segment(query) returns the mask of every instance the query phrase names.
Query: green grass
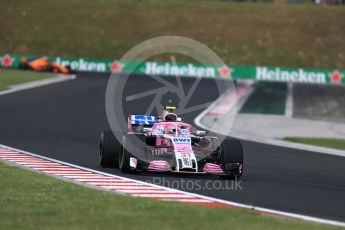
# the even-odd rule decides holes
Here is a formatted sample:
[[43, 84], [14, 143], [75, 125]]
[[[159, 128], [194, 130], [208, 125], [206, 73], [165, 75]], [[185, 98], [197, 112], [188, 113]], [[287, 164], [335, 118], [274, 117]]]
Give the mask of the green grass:
[[10, 88], [9, 87], [14, 85], [43, 79], [50, 78], [54, 76], [53, 74], [36, 72], [30, 71], [10, 70], [8, 69], [0, 69], [0, 91], [1, 91], [5, 90]]
[[221, 1], [191, 0], [110, 0], [85, 1], [81, 0], [59, 1], [34, 0], [30, 1], [14, 0], [10, 1], [0, 0], [0, 14], [2, 18], [0, 32], [0, 52], [9, 52], [29, 54], [70, 56], [102, 58], [119, 58], [139, 42], [161, 35], [176, 35], [189, 37], [206, 44], [223, 58], [228, 64], [304, 67], [345, 68], [345, 7], [321, 6], [310, 4], [289, 5], [254, 3], [233, 3]]
[[341, 150], [345, 150], [345, 139], [326, 138], [308, 138], [290, 137], [285, 137], [287, 138], [283, 138], [283, 140], [300, 143], [318, 146], [325, 147], [327, 147]]
[[285, 114], [286, 96], [287, 87], [286, 83], [278, 83], [258, 82], [253, 93], [249, 97], [241, 109], [239, 113], [244, 113], [267, 114], [272, 114], [281, 115]]
[[263, 216], [248, 210], [204, 207], [193, 205], [188, 205], [172, 202], [164, 202], [118, 195], [108, 192], [91, 189], [82, 186], [4, 164], [0, 162], [0, 229], [7, 229], [177, 229], [275, 229], [330, 229], [330, 226]]

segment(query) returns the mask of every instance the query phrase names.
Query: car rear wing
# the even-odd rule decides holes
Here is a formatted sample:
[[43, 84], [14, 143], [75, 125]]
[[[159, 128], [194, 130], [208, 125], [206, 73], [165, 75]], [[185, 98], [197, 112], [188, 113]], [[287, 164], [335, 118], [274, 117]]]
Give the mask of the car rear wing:
[[[145, 127], [149, 128], [153, 126], [156, 122], [156, 118], [154, 116], [138, 115], [129, 115], [128, 118], [128, 131], [131, 132], [136, 131], [134, 132], [139, 132]], [[137, 129], [135, 130], [132, 129], [136, 127], [140, 127], [139, 128], [135, 128]]]

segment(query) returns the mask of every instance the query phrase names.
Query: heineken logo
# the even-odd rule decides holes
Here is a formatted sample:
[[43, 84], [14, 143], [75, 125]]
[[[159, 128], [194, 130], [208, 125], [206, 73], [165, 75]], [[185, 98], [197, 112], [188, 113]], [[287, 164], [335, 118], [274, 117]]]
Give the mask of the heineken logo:
[[198, 66], [191, 64], [179, 65], [167, 63], [161, 64], [154, 62], [146, 62], [145, 69], [145, 73], [149, 75], [166, 75], [177, 76], [198, 77], [206, 77], [215, 78], [217, 75], [216, 70], [214, 67], [210, 67]]
[[[157, 75], [189, 77], [212, 78], [222, 78], [249, 79], [267, 81], [294, 82], [299, 83], [312, 83], [323, 84], [327, 83], [338, 84], [345, 84], [345, 70], [319, 69], [287, 68], [258, 66], [258, 67], [235, 66], [221, 65], [206, 65], [187, 63], [183, 64], [175, 63], [143, 62], [133, 62], [114, 60], [115, 61], [81, 58], [48, 57], [49, 61], [65, 66], [69, 66], [76, 71], [86, 72], [117, 73], [125, 72], [142, 73], [149, 75]], [[31, 57], [29, 56], [1, 53], [0, 56], [0, 67], [17, 67], [22, 57]]]
[[105, 62], [100, 62], [88, 61], [82, 58], [81, 58], [74, 60], [70, 60], [62, 59], [59, 57], [57, 57], [55, 61], [55, 62], [64, 66], [70, 66], [73, 70], [80, 71], [87, 71], [102, 72], [106, 72], [107, 70], [107, 66]]
[[325, 83], [327, 82], [326, 78], [327, 78], [325, 73], [319, 72], [306, 71], [302, 69], [290, 70], [283, 70], [280, 68], [273, 68], [275, 69], [264, 67], [257, 67], [256, 70], [256, 79], [258, 80], [273, 81], [296, 82], [307, 83]]
[[227, 78], [231, 77], [231, 73], [233, 72], [233, 69], [229, 68], [228, 66], [224, 64], [219, 70], [220, 76], [223, 78]]
[[115, 60], [114, 62], [109, 65], [112, 73], [120, 73], [122, 70], [122, 65], [119, 61]]
[[333, 71], [333, 72], [329, 74], [331, 82], [332, 83], [341, 84], [343, 76], [343, 74], [342, 74], [337, 70]]
[[15, 58], [12, 58], [10, 55], [6, 54], [2, 57], [0, 57], [1, 66], [6, 67], [12, 67], [13, 61], [14, 63]]

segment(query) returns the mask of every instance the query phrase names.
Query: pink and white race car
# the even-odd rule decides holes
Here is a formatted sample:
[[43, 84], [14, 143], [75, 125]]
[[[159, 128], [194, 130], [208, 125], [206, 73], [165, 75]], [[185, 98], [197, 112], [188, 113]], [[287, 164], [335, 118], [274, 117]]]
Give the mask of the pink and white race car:
[[136, 173], [144, 171], [157, 172], [173, 172], [177, 173], [214, 174], [218, 175], [222, 178], [227, 178], [231, 179], [241, 177], [243, 170], [243, 149], [240, 141], [235, 139], [225, 138], [221, 144], [217, 136], [206, 136], [206, 131], [193, 131], [191, 125], [184, 122], [173, 111], [177, 108], [172, 106], [165, 106], [162, 116], [157, 117], [141, 115], [129, 115], [128, 120], [128, 132], [124, 135], [110, 131], [104, 131], [101, 135], [99, 147], [99, 153], [100, 165], [103, 167], [119, 167], [123, 173]]

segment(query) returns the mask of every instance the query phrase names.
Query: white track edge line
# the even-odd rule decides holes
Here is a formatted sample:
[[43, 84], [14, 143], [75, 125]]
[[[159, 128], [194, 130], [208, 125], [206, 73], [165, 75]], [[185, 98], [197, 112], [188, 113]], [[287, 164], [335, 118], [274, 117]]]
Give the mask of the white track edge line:
[[69, 77], [63, 77], [63, 74], [57, 74], [56, 78], [50, 78], [33, 81], [19, 84], [14, 85], [10, 86], [10, 88], [0, 92], [0, 96], [21, 91], [28, 90], [39, 87], [45, 86], [62, 82], [69, 80], [73, 80], [76, 79], [76, 75], [69, 75]]
[[[182, 193], [207, 200], [229, 205], [248, 209], [266, 213], [275, 214], [279, 215], [312, 222], [337, 226], [345, 227], [345, 222], [336, 221], [334, 220], [324, 219], [316, 217], [298, 214], [270, 209], [243, 204], [239, 203], [206, 196], [174, 189], [166, 187], [145, 182], [124, 177], [102, 172], [73, 164], [47, 157], [36, 154], [26, 151], [18, 149], [8, 146], [0, 144], [0, 146], [6, 148], [11, 149], [15, 151], [45, 159], [50, 161], [59, 163], [67, 165], [73, 167], [96, 173], [107, 176], [119, 178], [129, 180], [143, 184], [146, 184], [155, 187], [168, 190], [169, 191], [174, 191]], [[126, 193], [117, 192], [120, 194], [124, 194]], [[85, 184], [84, 182], [79, 184]], [[95, 186], [89, 186], [92, 187], [97, 187]]]

